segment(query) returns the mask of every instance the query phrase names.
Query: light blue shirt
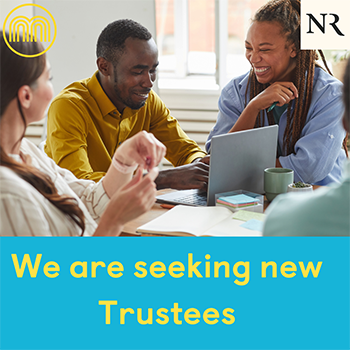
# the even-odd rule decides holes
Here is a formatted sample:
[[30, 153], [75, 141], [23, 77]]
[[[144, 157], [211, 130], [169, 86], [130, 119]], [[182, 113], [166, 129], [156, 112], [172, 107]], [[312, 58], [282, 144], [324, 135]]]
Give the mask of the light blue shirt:
[[301, 194], [299, 193], [291, 193], [280, 195], [276, 197], [266, 211], [266, 218], [263, 231], [263, 236], [350, 236], [350, 161], [345, 162], [344, 178], [340, 184], [334, 184], [328, 187], [318, 189], [310, 193]]
[[[326, 185], [330, 183], [340, 181], [343, 166], [343, 162], [346, 157], [342, 144], [345, 134], [341, 121], [344, 111], [342, 100], [342, 83], [320, 68], [315, 68], [312, 99], [305, 125], [301, 133], [300, 139], [296, 143], [294, 148], [295, 153], [286, 155], [283, 145], [283, 138], [287, 120], [287, 109], [281, 116], [279, 123], [279, 129], [278, 142], [283, 155], [278, 158], [283, 168], [289, 168], [294, 170], [294, 180], [317, 185]], [[227, 133], [236, 122], [245, 107], [245, 93], [249, 78], [249, 73], [231, 80], [222, 91], [219, 101], [219, 112], [216, 124], [211, 131], [206, 144], [206, 149], [209, 153], [212, 136], [223, 134]], [[264, 110], [264, 125], [269, 125], [266, 113]], [[249, 101], [249, 89], [246, 97]], [[295, 100], [291, 106], [294, 108]]]

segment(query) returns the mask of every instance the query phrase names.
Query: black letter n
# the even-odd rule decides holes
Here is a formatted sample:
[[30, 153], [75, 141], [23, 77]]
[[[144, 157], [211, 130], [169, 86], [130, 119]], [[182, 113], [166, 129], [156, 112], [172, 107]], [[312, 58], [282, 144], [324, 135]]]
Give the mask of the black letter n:
[[[315, 17], [310, 13], [307, 13], [305, 14], [309, 16], [309, 31], [306, 33], [314, 33], [311, 29], [311, 20], [313, 21], [322, 32], [324, 35], [325, 33], [325, 19], [326, 13], [321, 13], [321, 14], [323, 17], [323, 26], [319, 23]], [[337, 22], [335, 20], [335, 22], [333, 24]]]

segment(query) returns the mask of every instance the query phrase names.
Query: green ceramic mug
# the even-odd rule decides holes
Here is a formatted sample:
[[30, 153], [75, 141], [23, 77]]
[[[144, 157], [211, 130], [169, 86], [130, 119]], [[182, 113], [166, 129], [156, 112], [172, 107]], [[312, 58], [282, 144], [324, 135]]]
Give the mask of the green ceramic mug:
[[264, 170], [264, 187], [266, 198], [271, 201], [278, 195], [282, 193], [286, 193], [289, 184], [293, 183], [294, 179], [294, 171], [290, 169], [284, 168], [268, 168]]

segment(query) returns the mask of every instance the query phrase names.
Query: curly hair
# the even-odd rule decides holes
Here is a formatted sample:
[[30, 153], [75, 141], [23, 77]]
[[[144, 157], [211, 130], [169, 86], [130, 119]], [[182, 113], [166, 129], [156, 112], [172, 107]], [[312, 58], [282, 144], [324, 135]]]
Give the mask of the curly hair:
[[96, 51], [97, 58], [101, 57], [105, 58], [108, 62], [116, 63], [125, 50], [125, 42], [129, 37], [147, 41], [152, 38], [152, 36], [148, 29], [136, 22], [132, 20], [128, 19], [120, 19], [122, 20], [117, 20], [109, 24], [104, 28], [99, 37], [97, 42]]
[[[296, 59], [296, 67], [293, 82], [298, 91], [300, 98], [295, 100], [295, 107], [292, 113], [292, 101], [289, 103], [287, 113], [287, 123], [284, 135], [284, 148], [287, 155], [294, 152], [294, 147], [300, 136], [305, 123], [311, 102], [315, 67], [320, 67], [316, 62], [319, 57], [316, 50], [300, 50], [300, 0], [272, 0], [267, 3], [258, 10], [253, 18], [253, 22], [273, 22], [278, 23], [281, 27], [282, 34], [286, 36], [287, 43], [294, 44], [297, 52]], [[246, 104], [247, 100], [248, 87], [250, 87], [250, 99], [252, 99], [268, 87], [268, 84], [263, 84], [259, 83], [252, 69], [251, 69], [246, 92]], [[264, 112], [262, 111], [257, 115], [256, 128], [264, 125]], [[322, 51], [318, 50], [324, 64], [329, 74], [332, 74], [329, 69]], [[270, 125], [275, 124], [273, 114], [273, 112], [268, 112], [267, 116]]]

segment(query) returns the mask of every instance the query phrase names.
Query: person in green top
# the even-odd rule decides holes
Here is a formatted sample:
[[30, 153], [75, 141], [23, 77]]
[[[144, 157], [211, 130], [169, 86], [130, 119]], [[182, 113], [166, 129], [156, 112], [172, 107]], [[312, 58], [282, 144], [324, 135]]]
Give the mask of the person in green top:
[[[266, 211], [267, 216], [264, 224], [263, 233], [264, 236], [350, 236], [350, 162], [348, 158], [345, 162], [342, 181], [338, 184], [334, 184], [328, 187], [318, 189], [311, 193], [307, 193], [303, 194], [295, 193], [284, 194], [276, 197]], [[346, 131], [350, 133], [350, 58], [347, 63], [344, 79], [343, 99], [345, 107], [345, 112], [343, 118], [343, 125]]]

